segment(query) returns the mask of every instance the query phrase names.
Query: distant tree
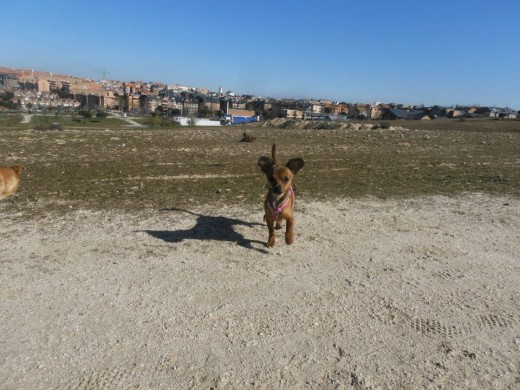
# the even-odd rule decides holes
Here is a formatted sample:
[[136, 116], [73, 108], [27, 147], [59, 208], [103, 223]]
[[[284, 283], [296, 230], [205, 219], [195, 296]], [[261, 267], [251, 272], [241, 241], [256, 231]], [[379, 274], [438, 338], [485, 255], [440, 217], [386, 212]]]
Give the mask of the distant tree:
[[118, 98], [118, 106], [119, 110], [128, 111], [128, 107], [126, 98], [123, 96], [119, 95]]
[[57, 95], [58, 95], [59, 98], [64, 99], [70, 99], [74, 98], [74, 95], [71, 93], [69, 88], [65, 85], [64, 85], [60, 88], [52, 89], [51, 92]]
[[209, 117], [211, 114], [211, 112], [207, 106], [203, 104], [200, 104], [199, 107], [198, 111], [198, 115], [201, 117]]
[[152, 115], [146, 118], [144, 122], [147, 126], [153, 127], [157, 126], [161, 126], [163, 122], [163, 120], [161, 116], [156, 114], [154, 116], [152, 113]]
[[71, 92], [68, 86], [65, 85], [64, 84], [60, 90], [60, 92], [59, 97], [65, 99], [73, 99], [74, 97], [74, 96]]
[[330, 107], [325, 107], [324, 109], [324, 113], [331, 114], [332, 112], [332, 108]]
[[90, 111], [86, 110], [80, 110], [79, 113], [79, 115], [86, 119], [88, 119], [92, 117], [92, 115]]
[[178, 124], [170, 119], [161, 115], [157, 115], [155, 112], [150, 115], [144, 118], [144, 124], [151, 127], [174, 127], [178, 126]]
[[264, 120], [266, 120], [273, 119], [274, 117], [272, 113], [272, 110], [263, 110], [262, 112], [261, 110], [261, 115]]
[[273, 104], [271, 109], [269, 110], [268, 110], [270, 118], [268, 119], [281, 118], [285, 115], [284, 114], [283, 109], [286, 108], [279, 104]]
[[100, 119], [103, 119], [107, 117], [108, 115], [108, 113], [104, 111], [99, 111], [96, 113], [96, 117]]
[[18, 104], [10, 101], [0, 100], [0, 106], [5, 107], [5, 108], [13, 110], [18, 108]]
[[12, 110], [17, 109], [19, 108], [19, 104], [15, 102], [13, 102], [14, 97], [14, 93], [10, 91], [7, 91], [3, 93], [0, 93], [0, 106], [5, 107]]
[[154, 111], [151, 115], [154, 117], [158, 115], [163, 115], [164, 112], [162, 106], [157, 106]]

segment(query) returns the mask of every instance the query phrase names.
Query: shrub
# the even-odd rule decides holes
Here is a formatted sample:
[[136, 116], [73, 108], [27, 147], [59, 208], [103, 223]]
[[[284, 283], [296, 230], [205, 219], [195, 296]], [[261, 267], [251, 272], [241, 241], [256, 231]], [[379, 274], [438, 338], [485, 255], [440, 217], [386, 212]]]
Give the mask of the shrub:
[[290, 129], [294, 127], [294, 123], [295, 121], [291, 119], [290, 119], [286, 121], [281, 125], [281, 128], [286, 129]]
[[143, 122], [146, 125], [150, 127], [173, 127], [180, 126], [178, 123], [173, 121], [172, 119], [158, 115], [152, 115], [146, 117]]
[[87, 119], [91, 118], [92, 116], [91, 112], [86, 110], [80, 110], [79, 113], [79, 115]]
[[36, 130], [40, 131], [57, 130], [61, 130], [62, 128], [61, 124], [59, 123], [43, 123], [36, 126], [35, 127]]

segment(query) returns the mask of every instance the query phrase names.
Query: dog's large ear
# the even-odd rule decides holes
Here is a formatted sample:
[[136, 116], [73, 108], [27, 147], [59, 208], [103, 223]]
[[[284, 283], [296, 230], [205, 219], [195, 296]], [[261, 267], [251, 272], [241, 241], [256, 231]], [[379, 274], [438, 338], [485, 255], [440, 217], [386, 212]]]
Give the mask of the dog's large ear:
[[270, 158], [266, 156], [259, 157], [258, 164], [263, 172], [267, 175], [273, 166], [273, 160]]
[[13, 170], [14, 171], [19, 175], [23, 172], [24, 169], [25, 171], [25, 167], [23, 166], [18, 165], [16, 166], [11, 167]]
[[304, 165], [304, 160], [300, 158], [295, 158], [290, 160], [289, 160], [287, 164], [286, 165], [293, 174], [296, 174]]

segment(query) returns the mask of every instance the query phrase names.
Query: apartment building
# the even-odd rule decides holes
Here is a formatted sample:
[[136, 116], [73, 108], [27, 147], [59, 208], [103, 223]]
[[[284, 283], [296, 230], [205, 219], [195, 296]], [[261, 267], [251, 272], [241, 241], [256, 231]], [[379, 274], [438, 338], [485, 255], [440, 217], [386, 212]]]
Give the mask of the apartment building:
[[46, 79], [38, 79], [36, 83], [37, 88], [37, 91], [42, 92], [50, 92], [50, 84], [48, 80]]

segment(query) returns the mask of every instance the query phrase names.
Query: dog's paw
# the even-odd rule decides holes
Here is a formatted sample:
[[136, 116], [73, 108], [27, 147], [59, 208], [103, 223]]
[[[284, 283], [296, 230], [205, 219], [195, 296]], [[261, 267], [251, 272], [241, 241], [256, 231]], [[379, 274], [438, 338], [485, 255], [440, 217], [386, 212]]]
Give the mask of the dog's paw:
[[266, 242], [266, 247], [274, 247], [275, 243], [275, 237], [273, 237], [275, 236], [271, 237], [267, 243]]
[[278, 229], [282, 229], [282, 226], [278, 221], [275, 226], [275, 229], [280, 230]]
[[287, 245], [291, 245], [293, 242], [293, 235], [291, 234], [286, 234], [285, 239], [285, 241]]

